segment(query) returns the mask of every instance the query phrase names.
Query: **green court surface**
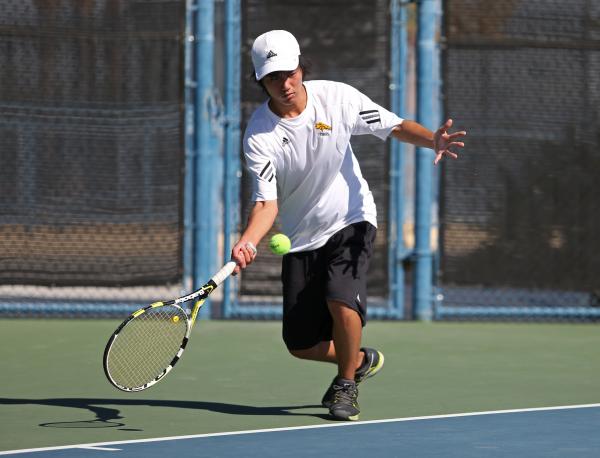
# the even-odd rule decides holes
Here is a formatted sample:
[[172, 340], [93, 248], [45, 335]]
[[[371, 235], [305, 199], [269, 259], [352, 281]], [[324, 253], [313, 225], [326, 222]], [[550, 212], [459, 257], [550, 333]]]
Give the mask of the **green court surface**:
[[[105, 342], [119, 322], [112, 320], [6, 320], [0, 320], [2, 375], [0, 402], [0, 451], [72, 444], [131, 440], [147, 438], [323, 424], [331, 423], [319, 402], [335, 371], [335, 366], [294, 359], [284, 350], [278, 322], [203, 321], [197, 325], [182, 361], [162, 382], [144, 392], [131, 394], [119, 392], [105, 380], [101, 361]], [[600, 403], [600, 328], [596, 325], [572, 324], [444, 323], [371, 322], [365, 330], [364, 343], [382, 350], [386, 358], [385, 368], [378, 376], [360, 385], [361, 420], [370, 420], [495, 410]]]

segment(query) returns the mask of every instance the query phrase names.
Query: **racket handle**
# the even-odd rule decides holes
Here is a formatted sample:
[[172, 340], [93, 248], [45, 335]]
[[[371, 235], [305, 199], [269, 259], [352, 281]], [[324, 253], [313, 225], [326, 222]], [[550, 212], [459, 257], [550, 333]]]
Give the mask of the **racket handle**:
[[233, 261], [230, 261], [224, 265], [211, 279], [217, 287], [219, 285], [232, 274], [237, 264]]
[[[211, 279], [217, 287], [219, 285], [232, 274], [237, 264], [236, 262], [232, 260], [225, 264]], [[257, 251], [256, 247], [250, 242], [247, 242], [246, 246], [256, 255]]]

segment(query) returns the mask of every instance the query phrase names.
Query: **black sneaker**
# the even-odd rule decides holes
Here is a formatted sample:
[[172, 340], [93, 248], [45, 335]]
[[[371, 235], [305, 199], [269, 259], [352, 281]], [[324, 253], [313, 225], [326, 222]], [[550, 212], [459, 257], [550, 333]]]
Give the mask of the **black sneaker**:
[[356, 371], [355, 376], [355, 382], [360, 383], [366, 379], [371, 377], [377, 374], [382, 368], [384, 364], [384, 355], [380, 352], [374, 349], [370, 348], [360, 348], [365, 354], [365, 361], [361, 367]]
[[[372, 348], [360, 348], [365, 354], [365, 360], [360, 368], [355, 372], [355, 381], [357, 384], [377, 374], [383, 366], [384, 362], [384, 357], [382, 353]], [[334, 390], [333, 387], [336, 379], [334, 379], [327, 390], [322, 399], [322, 404], [325, 408], [329, 408], [333, 401]]]
[[336, 377], [332, 385], [333, 389], [333, 397], [332, 402], [329, 408], [330, 414], [335, 418], [341, 420], [358, 420], [360, 412], [358, 402], [358, 391], [356, 383], [352, 380], [349, 380]]

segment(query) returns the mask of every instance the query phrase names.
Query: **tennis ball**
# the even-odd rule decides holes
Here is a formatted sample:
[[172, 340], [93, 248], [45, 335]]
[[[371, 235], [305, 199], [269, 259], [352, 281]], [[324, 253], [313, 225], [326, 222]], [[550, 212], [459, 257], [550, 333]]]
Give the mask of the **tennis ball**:
[[175, 315], [177, 316], [173, 316], [171, 319], [171, 320], [173, 323], [177, 323], [179, 320], [179, 316]]
[[270, 239], [269, 246], [271, 252], [277, 255], [283, 255], [287, 254], [290, 250], [291, 246], [291, 242], [289, 238], [285, 235], [281, 233], [275, 235]]

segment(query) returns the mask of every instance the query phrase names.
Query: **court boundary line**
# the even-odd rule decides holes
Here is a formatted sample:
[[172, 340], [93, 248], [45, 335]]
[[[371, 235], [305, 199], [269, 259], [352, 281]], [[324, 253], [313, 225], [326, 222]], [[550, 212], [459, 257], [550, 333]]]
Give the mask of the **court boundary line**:
[[326, 428], [347, 427], [372, 424], [418, 421], [475, 416], [495, 415], [517, 413], [583, 409], [600, 407], [600, 403], [591, 404], [569, 405], [533, 408], [511, 409], [476, 412], [471, 412], [412, 417], [397, 418], [337, 423], [261, 429], [255, 430], [247, 430], [177, 436], [173, 436], [117, 441], [76, 444], [70, 445], [0, 451], [0, 455], [5, 455], [86, 448], [98, 448], [123, 444], [145, 443], [215, 437], [289, 431]]

